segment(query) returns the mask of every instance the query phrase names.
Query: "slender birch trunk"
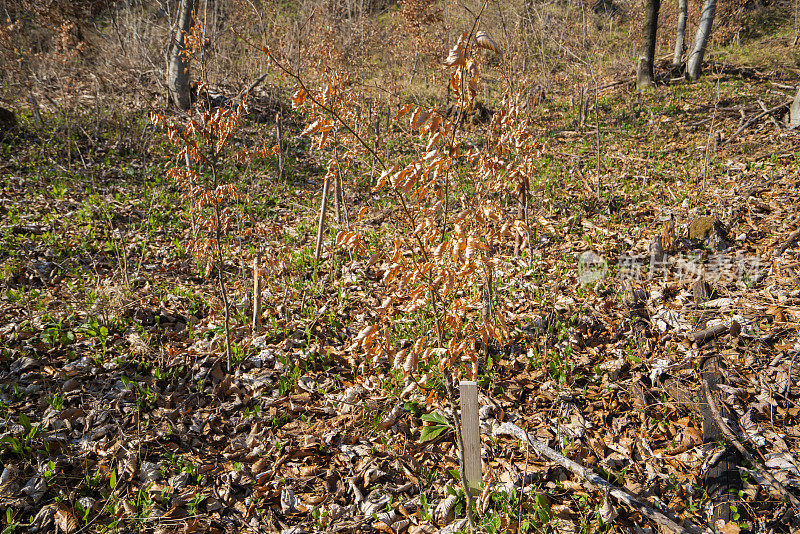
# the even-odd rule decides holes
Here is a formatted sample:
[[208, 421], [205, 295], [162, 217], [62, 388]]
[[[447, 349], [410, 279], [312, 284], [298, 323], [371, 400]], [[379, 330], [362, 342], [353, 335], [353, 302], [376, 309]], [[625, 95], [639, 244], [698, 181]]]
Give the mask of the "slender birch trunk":
[[695, 81], [700, 78], [702, 67], [702, 62], [711, 33], [716, 9], [716, 0], [705, 0], [692, 51], [688, 59], [687, 64], [686, 76], [688, 80]]
[[681, 65], [681, 61], [685, 45], [685, 34], [688, 5], [688, 0], [678, 0], [678, 10], [677, 33], [673, 59], [673, 67], [678, 67]]

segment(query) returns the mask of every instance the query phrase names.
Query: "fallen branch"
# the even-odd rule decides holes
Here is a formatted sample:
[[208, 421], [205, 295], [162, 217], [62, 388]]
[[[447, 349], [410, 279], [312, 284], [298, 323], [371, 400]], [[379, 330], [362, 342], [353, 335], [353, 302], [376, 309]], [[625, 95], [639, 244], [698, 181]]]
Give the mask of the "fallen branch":
[[268, 76], [269, 70], [260, 76], [249, 86], [236, 97], [239, 98], [243, 98], [247, 96], [252, 91]]
[[[781, 131], [781, 127], [779, 123], [777, 122], [773, 116], [769, 115], [770, 120], [778, 131]], [[763, 111], [768, 111], [768, 109], [763, 101], [759, 100], [758, 102]]]
[[716, 401], [711, 393], [709, 384], [707, 380], [703, 380], [703, 388], [708, 405], [715, 421], [724, 434], [726, 438], [755, 469], [764, 479], [768, 481], [773, 488], [791, 503], [796, 512], [800, 511], [800, 501], [767, 471], [762, 467], [736, 436], [723, 418]]
[[691, 332], [687, 334], [687, 338], [691, 341], [701, 344], [710, 339], [726, 334], [729, 330], [729, 326], [723, 322], [714, 326], [698, 331]]
[[800, 237], [800, 227], [798, 229], [791, 233], [787, 239], [779, 249], [777, 255], [780, 256], [792, 245], [792, 243]]
[[631, 78], [620, 80], [606, 84], [597, 88], [598, 92], [604, 91], [611, 88], [621, 85], [626, 85], [634, 83], [636, 81], [632, 76]]
[[662, 512], [639, 500], [623, 489], [617, 487], [607, 481], [588, 468], [584, 467], [560, 454], [546, 445], [538, 441], [515, 424], [506, 422], [502, 424], [493, 432], [493, 436], [502, 435], [512, 435], [525, 442], [538, 454], [555, 462], [590, 484], [614, 496], [617, 500], [652, 520], [662, 528], [676, 533], [687, 534], [694, 534], [707, 531], [693, 527], [685, 527], [678, 524]]
[[750, 119], [737, 130], [730, 138], [726, 139], [722, 146], [724, 146], [728, 144], [746, 129], [755, 122], [766, 115], [770, 114], [791, 104], [793, 100], [787, 100], [779, 105], [761, 112]]

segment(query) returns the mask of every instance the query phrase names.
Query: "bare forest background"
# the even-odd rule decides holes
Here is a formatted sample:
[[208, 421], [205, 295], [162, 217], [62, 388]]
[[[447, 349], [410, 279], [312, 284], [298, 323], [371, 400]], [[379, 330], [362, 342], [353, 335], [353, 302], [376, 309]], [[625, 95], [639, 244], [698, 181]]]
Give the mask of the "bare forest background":
[[379, 532], [403, 534], [469, 532], [796, 532], [800, 527], [800, 364], [800, 216], [800, 4], [795, 0], [551, 0], [130, 0], [6, 0], [0, 4], [0, 524], [5, 534], [16, 532]]
[[[435, 103], [446, 99], [446, 72], [439, 67], [456, 38], [472, 27], [471, 15], [481, 12], [480, 25], [503, 49], [503, 61], [493, 57], [486, 70], [485, 98], [498, 98], [499, 80], [503, 75], [549, 92], [568, 85], [586, 83], [593, 74], [630, 71], [642, 46], [643, 5], [633, 2], [490, 2], [486, 8], [428, 1], [390, 2], [386, 1], [266, 2], [262, 5], [245, 2], [216, 2], [212, 0], [193, 5], [193, 14], [206, 40], [201, 56], [202, 74], [194, 82], [210, 83], [218, 89], [241, 90], [257, 76], [270, 71], [268, 58], [259, 50], [266, 45], [311, 81], [331, 72], [342, 72], [399, 98], [412, 97]], [[4, 13], [7, 23], [3, 33], [4, 84], [9, 96], [41, 87], [52, 92], [62, 83], [63, 97], [79, 98], [80, 93], [140, 98], [142, 104], [157, 105], [164, 94], [165, 56], [176, 27], [180, 2], [104, 2], [99, 0], [71, 2], [5, 2]], [[720, 48], [759, 35], [780, 21], [794, 17], [791, 1], [775, 2], [724, 2], [718, 6], [711, 39], [712, 48]], [[674, 50], [679, 4], [663, 3], [658, 20], [657, 58], [665, 58]], [[692, 45], [703, 2], [688, 2], [687, 47]], [[774, 68], [792, 68], [792, 64], [775, 60]]]

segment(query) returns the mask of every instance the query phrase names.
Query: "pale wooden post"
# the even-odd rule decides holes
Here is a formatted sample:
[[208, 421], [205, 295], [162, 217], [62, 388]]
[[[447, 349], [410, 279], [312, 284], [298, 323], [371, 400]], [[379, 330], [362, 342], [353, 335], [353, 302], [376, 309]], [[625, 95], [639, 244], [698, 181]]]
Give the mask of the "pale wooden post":
[[[790, 108], [789, 119], [789, 124], [794, 127], [800, 126], [800, 87], [798, 87], [797, 93], [792, 103]], [[41, 118], [38, 119], [41, 121]]]
[[459, 385], [461, 404], [461, 420], [462, 430], [464, 471], [466, 479], [465, 483], [473, 494], [479, 493], [482, 481], [481, 449], [480, 440], [477, 385], [475, 381], [461, 381]]
[[336, 172], [334, 178], [334, 194], [336, 214], [336, 220], [337, 224], [341, 224], [342, 220], [342, 200], [343, 196], [340, 176], [339, 172]]
[[281, 114], [279, 111], [276, 115], [276, 132], [278, 152], [278, 181], [281, 181], [285, 177], [284, 166], [283, 150], [282, 135], [282, 120]]
[[314, 259], [315, 266], [318, 264], [321, 251], [325, 217], [327, 209], [327, 201], [329, 185], [329, 179], [326, 175], [323, 186], [323, 192], [320, 213]]
[[253, 308], [252, 328], [254, 334], [260, 330], [261, 324], [261, 293], [259, 269], [259, 256], [257, 253], [253, 260]]
[[[380, 148], [380, 137], [381, 133], [380, 122], [380, 115], [378, 111], [377, 105], [376, 104], [375, 121], [375, 142], [374, 146], [376, 153]], [[370, 186], [377, 184], [376, 175], [376, 162], [373, 157], [373, 165], [371, 174], [370, 179]], [[372, 106], [370, 109], [372, 110]]]

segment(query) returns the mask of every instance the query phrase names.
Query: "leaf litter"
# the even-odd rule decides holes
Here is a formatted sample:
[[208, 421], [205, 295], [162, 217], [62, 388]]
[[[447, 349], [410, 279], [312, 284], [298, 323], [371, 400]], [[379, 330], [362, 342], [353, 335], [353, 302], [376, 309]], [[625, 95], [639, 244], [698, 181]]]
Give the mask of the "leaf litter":
[[[393, 361], [363, 358], [380, 339], [380, 308], [406, 309], [395, 320], [410, 322], [415, 302], [395, 302], [385, 289], [395, 269], [388, 252], [373, 262], [328, 250], [313, 291], [307, 273], [276, 253], [264, 291], [264, 331], [252, 333], [244, 319], [233, 330], [241, 358], [229, 374], [222, 357], [221, 313], [212, 278], [198, 277], [188, 254], [174, 253], [172, 229], [144, 223], [149, 216], [178, 217], [170, 203], [144, 205], [131, 194], [125, 201], [112, 201], [117, 182], [102, 180], [94, 201], [76, 186], [57, 198], [27, 190], [31, 177], [18, 177], [3, 188], [3, 205], [21, 209], [20, 222], [3, 227], [20, 254], [5, 258], [0, 387], [3, 471], [0, 475], [0, 502], [27, 532], [132, 529], [160, 532], [453, 532], [465, 527], [463, 493], [459, 491], [452, 411], [427, 385], [410, 377], [418, 362], [417, 339], [399, 339]], [[580, 179], [582, 161], [591, 154], [594, 132], [552, 130], [566, 112], [552, 111], [534, 125], [543, 137], [542, 155], [563, 153], [564, 191], [552, 195], [542, 183], [535, 209], [536, 237], [519, 255], [507, 247], [493, 258], [495, 306], [510, 330], [505, 344], [479, 340], [484, 488], [477, 501], [478, 513], [502, 531], [612, 529], [647, 533], [654, 526], [644, 517], [503, 434], [512, 425], [647, 502], [697, 526], [709, 524], [703, 474], [714, 460], [704, 455], [699, 365], [710, 346], [692, 341], [687, 334], [722, 324], [712, 349], [723, 356], [726, 383], [719, 390], [758, 459], [790, 491], [798, 491], [797, 325], [800, 290], [794, 259], [800, 244], [785, 241], [796, 228], [797, 165], [795, 136], [766, 124], [745, 129], [732, 144], [717, 148], [712, 167], [694, 166], [690, 176], [664, 179], [670, 172], [634, 134], [606, 138], [607, 173], [594, 177], [611, 193], [606, 204], [590, 197]], [[703, 103], [689, 102], [646, 120], [649, 138], [668, 140], [658, 149], [679, 164], [707, 158], [709, 130], [691, 125], [709, 112]], [[741, 465], [742, 489], [734, 498], [741, 520], [760, 532], [791, 532], [800, 519], [752, 466]], [[716, 231], [690, 238], [692, 221], [714, 215], [727, 242], [713, 241]], [[700, 264], [713, 286], [711, 298], [698, 303], [692, 290]], [[739, 129], [739, 114], [719, 109], [717, 130], [728, 136]], [[377, 207], [361, 225], [389, 229], [395, 214]], [[244, 246], [224, 266], [232, 273], [243, 272], [250, 263]], [[244, 283], [233, 289], [243, 318], [252, 306]], [[103, 250], [94, 232], [106, 221], [128, 234], [108, 232]], [[122, 283], [122, 246], [129, 261], [141, 260]], [[464, 320], [480, 321], [481, 298], [476, 297]], [[628, 277], [636, 305], [628, 306], [620, 279]], [[662, 254], [656, 262], [651, 245], [660, 236]], [[282, 207], [287, 226], [296, 221], [292, 209]], [[606, 96], [613, 108], [630, 95]], [[639, 195], [630, 183], [645, 184], [647, 195]], [[748, 115], [761, 111], [731, 104]], [[734, 525], [711, 525], [728, 533]]]

